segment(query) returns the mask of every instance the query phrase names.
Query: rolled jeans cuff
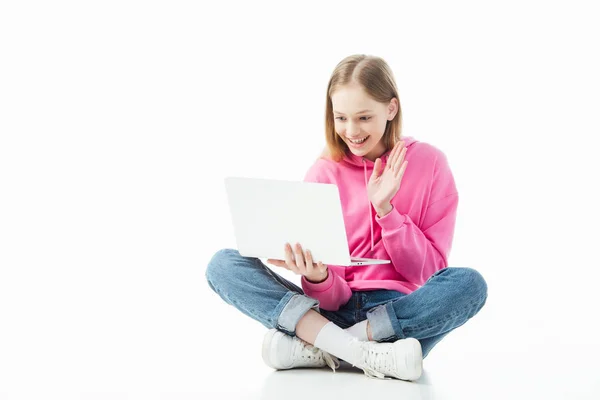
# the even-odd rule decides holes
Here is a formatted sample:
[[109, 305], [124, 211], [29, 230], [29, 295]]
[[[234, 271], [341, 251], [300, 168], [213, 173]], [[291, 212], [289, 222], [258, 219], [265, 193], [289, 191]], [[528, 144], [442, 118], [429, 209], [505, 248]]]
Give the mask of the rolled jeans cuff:
[[401, 339], [405, 338], [397, 317], [390, 301], [388, 303], [375, 307], [366, 314], [370, 324], [372, 336], [372, 340], [377, 341], [387, 341]]
[[319, 301], [304, 295], [289, 291], [283, 297], [275, 310], [275, 316], [277, 316], [277, 329], [283, 331], [289, 335], [295, 336], [296, 325], [303, 316], [311, 309], [315, 309], [315, 311], [320, 312], [319, 307]]

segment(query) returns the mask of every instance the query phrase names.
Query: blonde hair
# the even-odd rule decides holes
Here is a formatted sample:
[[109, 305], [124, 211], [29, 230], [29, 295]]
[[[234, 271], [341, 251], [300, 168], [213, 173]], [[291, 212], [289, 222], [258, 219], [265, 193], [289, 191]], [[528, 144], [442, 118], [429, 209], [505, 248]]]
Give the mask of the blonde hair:
[[401, 138], [402, 118], [398, 92], [393, 74], [387, 63], [379, 57], [362, 54], [357, 54], [346, 57], [338, 63], [331, 76], [328, 84], [326, 101], [325, 124], [326, 147], [319, 158], [330, 158], [338, 163], [349, 150], [348, 146], [335, 131], [331, 96], [339, 87], [352, 83], [359, 84], [373, 100], [383, 103], [389, 103], [393, 97], [398, 99], [398, 111], [392, 120], [387, 122], [384, 134], [382, 138], [386, 151], [392, 149]]

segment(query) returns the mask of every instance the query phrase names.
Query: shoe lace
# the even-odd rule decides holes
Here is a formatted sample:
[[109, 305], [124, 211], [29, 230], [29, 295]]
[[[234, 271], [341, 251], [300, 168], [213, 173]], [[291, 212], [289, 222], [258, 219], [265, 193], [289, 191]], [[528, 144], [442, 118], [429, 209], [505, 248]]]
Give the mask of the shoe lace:
[[335, 370], [339, 368], [340, 367], [340, 363], [338, 358], [328, 353], [321, 350], [321, 356], [325, 362], [332, 370], [335, 374]]
[[301, 352], [305, 350], [309, 351], [314, 355], [316, 360], [320, 361], [324, 361], [333, 371], [333, 372], [340, 367], [340, 363], [338, 358], [316, 347], [305, 341], [300, 339], [301, 346], [297, 350]]
[[394, 370], [393, 361], [389, 354], [390, 349], [380, 350], [375, 349], [373, 345], [368, 342], [362, 342], [360, 347], [362, 358], [359, 358], [362, 365], [359, 366], [369, 378], [374, 378], [387, 380], [391, 380], [391, 378], [386, 378], [384, 373], [379, 371], [389, 372]]

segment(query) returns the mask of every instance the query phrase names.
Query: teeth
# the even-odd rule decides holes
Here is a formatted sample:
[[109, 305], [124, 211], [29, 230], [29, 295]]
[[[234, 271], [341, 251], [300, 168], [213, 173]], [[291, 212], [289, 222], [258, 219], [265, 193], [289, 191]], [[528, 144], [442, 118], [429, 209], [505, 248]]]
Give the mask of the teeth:
[[366, 137], [364, 138], [363, 138], [359, 140], [354, 140], [348, 139], [352, 142], [356, 144], [359, 144], [363, 142], [368, 138]]

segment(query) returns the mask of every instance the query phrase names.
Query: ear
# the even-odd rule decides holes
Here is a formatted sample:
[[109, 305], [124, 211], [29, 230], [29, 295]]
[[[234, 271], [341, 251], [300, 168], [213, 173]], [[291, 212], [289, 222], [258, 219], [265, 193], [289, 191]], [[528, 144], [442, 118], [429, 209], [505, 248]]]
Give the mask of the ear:
[[388, 121], [389, 121], [393, 120], [397, 112], [398, 112], [399, 106], [397, 98], [393, 97], [390, 101], [389, 105], [388, 106], [388, 113], [387, 117]]

